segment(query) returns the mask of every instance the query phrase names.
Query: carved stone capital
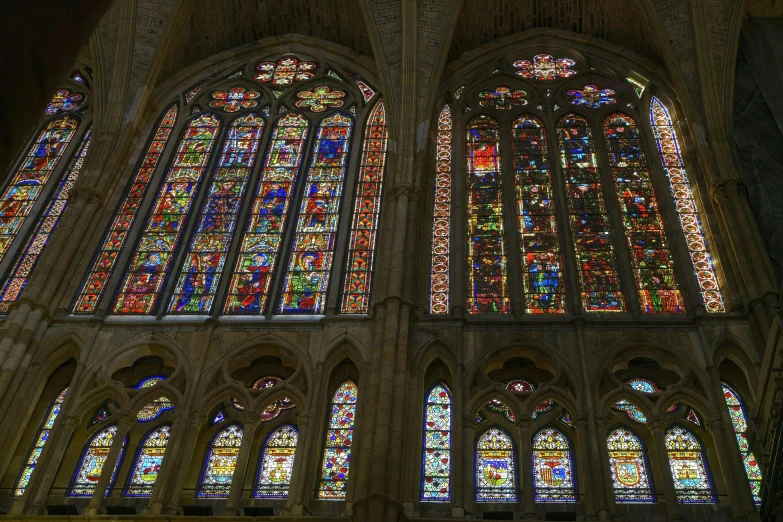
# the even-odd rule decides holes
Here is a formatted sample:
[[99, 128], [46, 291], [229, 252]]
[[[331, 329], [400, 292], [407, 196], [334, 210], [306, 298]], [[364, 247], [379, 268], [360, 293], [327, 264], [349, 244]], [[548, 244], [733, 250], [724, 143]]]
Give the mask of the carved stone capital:
[[477, 424], [475, 415], [466, 414], [462, 414], [462, 419], [463, 427], [468, 428], [474, 428]]
[[747, 190], [742, 180], [738, 178], [730, 178], [728, 179], [719, 180], [710, 185], [710, 194], [713, 200], [717, 200], [722, 196], [727, 195], [732, 192], [736, 192], [742, 194], [746, 194]]
[[665, 425], [664, 419], [658, 416], [648, 418], [647, 423], [649, 429], [663, 429]]
[[192, 428], [196, 429], [200, 429], [206, 423], [208, 419], [207, 415], [199, 411], [191, 411], [189, 417], [189, 424]]
[[579, 429], [583, 429], [587, 427], [589, 420], [588, 415], [582, 414], [573, 418], [573, 423], [575, 428]]
[[124, 411], [119, 414], [117, 422], [118, 426], [118, 431], [127, 431], [136, 423], [137, 419], [136, 413], [128, 411]]
[[707, 419], [706, 424], [709, 431], [712, 432], [723, 430], [724, 426], [723, 419], [721, 415], [713, 415]]

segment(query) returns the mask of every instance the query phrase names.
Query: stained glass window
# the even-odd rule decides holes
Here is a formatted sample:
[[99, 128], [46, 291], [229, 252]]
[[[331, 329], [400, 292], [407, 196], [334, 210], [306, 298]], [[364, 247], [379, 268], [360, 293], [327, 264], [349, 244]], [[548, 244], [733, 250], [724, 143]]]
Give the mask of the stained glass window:
[[726, 312], [709, 248], [681, 155], [677, 137], [668, 110], [657, 98], [653, 96], [650, 108], [650, 118], [662, 163], [668, 178], [675, 205], [686, 240], [687, 246], [702, 295], [704, 305], [708, 313]]
[[675, 273], [664, 230], [663, 221], [658, 209], [658, 205], [636, 123], [630, 116], [620, 113], [612, 113], [604, 121], [604, 130], [609, 157], [609, 162], [618, 198], [642, 310], [645, 313], [684, 313], [684, 304]]
[[217, 409], [217, 410], [209, 426], [213, 426], [222, 422], [225, 420], [225, 413], [222, 407], [222, 406]]
[[694, 435], [683, 427], [675, 426], [667, 431], [665, 439], [672, 476], [679, 503], [714, 503], [715, 499], [706, 467], [705, 458], [700, 444]]
[[375, 90], [362, 80], [356, 78], [355, 82], [357, 86], [361, 92], [365, 106], [375, 94]]
[[[137, 419], [142, 422], [145, 422], [153, 420], [159, 417], [164, 411], [173, 409], [173, 405], [167, 397], [161, 396], [143, 407], [137, 414]], [[159, 376], [153, 376], [141, 380], [139, 384], [135, 386], [138, 389], [142, 389], [149, 388], [166, 379], [165, 377]]]
[[566, 93], [572, 97], [571, 102], [572, 105], [583, 106], [596, 109], [604, 105], [609, 105], [617, 103], [614, 97], [615, 91], [611, 89], [599, 89], [595, 84], [585, 84], [581, 90], [570, 90]]
[[489, 90], [479, 92], [480, 105], [500, 110], [509, 110], [514, 107], [527, 105], [528, 101], [524, 97], [528, 94], [522, 90], [512, 90], [508, 87], [504, 85], [500, 85], [493, 91]]
[[65, 116], [49, 122], [40, 133], [0, 197], [0, 261], [4, 257], [58, 163], [79, 125], [79, 121], [71, 116]]
[[450, 108], [447, 104], [441, 111], [438, 122], [436, 157], [436, 169], [433, 217], [430, 298], [430, 312], [434, 314], [448, 314], [449, 308], [450, 251], [452, 188], [452, 166], [451, 162], [452, 146], [452, 117]]
[[427, 396], [425, 406], [422, 467], [421, 501], [450, 501], [451, 454], [451, 438], [452, 400], [450, 392], [444, 383], [434, 385]]
[[232, 277], [224, 312], [231, 314], [264, 314], [270, 291], [271, 276], [275, 273], [292, 197], [294, 193], [308, 128], [307, 120], [299, 114], [291, 113], [279, 119], [274, 128], [272, 139], [259, 180], [240, 246], [240, 251]]
[[236, 224], [251, 171], [256, 159], [265, 121], [251, 112], [234, 120], [223, 143], [223, 149], [208, 185], [206, 196], [202, 203], [184, 262], [179, 271], [175, 288], [168, 309], [168, 313], [210, 313], [233, 237]]
[[243, 434], [243, 428], [235, 423], [224, 428], [214, 436], [208, 448], [197, 496], [204, 498], [210, 497], [215, 498], [224, 498], [228, 496], [234, 474]]
[[113, 306], [113, 312], [119, 314], [150, 314], [155, 309], [164, 280], [168, 273], [191, 207], [201, 184], [221, 122], [213, 114], [205, 113], [190, 121], [180, 142], [179, 147], [171, 166], [168, 170], [150, 210], [141, 236], [134, 251]]
[[[268, 422], [279, 416], [282, 411], [294, 408], [296, 404], [286, 397], [280, 397], [264, 408], [260, 416], [262, 422]], [[274, 376], [267, 376], [256, 380], [251, 387], [254, 389], [264, 389], [272, 387], [283, 381], [281, 378]], [[235, 398], [231, 398], [232, 406], [244, 412], [244, 408]]]
[[551, 427], [545, 427], [533, 437], [533, 467], [535, 494], [535, 500], [545, 502], [571, 502], [576, 501], [573, 465], [569, 441], [561, 431]]
[[[643, 412], [636, 406], [627, 400], [623, 399], [614, 404], [612, 407], [615, 411], [625, 412], [630, 419], [640, 424], [646, 425], [647, 419]], [[664, 391], [654, 382], [648, 379], [640, 378], [632, 378], [625, 383], [629, 385], [634, 389], [645, 394], [660, 393]], [[679, 404], [676, 403], [667, 408], [666, 413], [673, 413], [679, 408]]]
[[379, 100], [369, 115], [367, 120], [363, 142], [362, 160], [359, 168], [347, 255], [345, 280], [341, 308], [341, 313], [368, 313], [372, 284], [372, 273], [374, 264], [387, 150], [388, 139], [384, 101]]
[[97, 251], [74, 302], [72, 312], [77, 314], [94, 312], [103, 294], [105, 287], [115, 268], [119, 254], [126, 242], [130, 230], [134, 223], [152, 177], [177, 119], [177, 106], [175, 105], [168, 109], [159, 124], [140, 165], [126, 187], [124, 196], [117, 208], [112, 221], [106, 231], [100, 247]]
[[610, 466], [616, 502], [629, 503], [655, 502], [651, 487], [651, 483], [644, 446], [639, 438], [629, 430], [621, 427], [614, 430], [607, 436], [607, 445], [610, 461]]
[[[93, 495], [95, 488], [101, 476], [104, 464], [116, 435], [118, 427], [116, 423], [103, 428], [92, 436], [86, 445], [83, 454], [69, 490], [69, 496], [78, 497], [89, 497]], [[122, 460], [127, 442], [127, 436], [122, 442], [122, 448], [114, 469], [111, 480], [105, 495], [109, 496], [116, 480], [116, 475]]]
[[212, 80], [212, 78], [209, 78], [204, 81], [200, 83], [193, 88], [184, 95], [186, 104], [189, 104], [195, 96], [199, 93], [202, 88]]
[[565, 313], [564, 285], [561, 268], [562, 262], [558, 237], [546, 132], [543, 122], [533, 115], [525, 114], [516, 119], [512, 125], [512, 153], [515, 184], [516, 210], [521, 251], [521, 264], [526, 313]]
[[209, 102], [209, 107], [221, 110], [228, 113], [236, 112], [244, 108], [255, 108], [258, 104], [257, 100], [260, 96], [260, 92], [246, 89], [243, 87], [234, 87], [227, 91], [216, 91], [211, 94], [213, 100]]
[[485, 115], [478, 115], [467, 123], [466, 144], [468, 216], [468, 293], [467, 306], [470, 313], [509, 313], [509, 302], [507, 276], [507, 256], [504, 235], [503, 200], [503, 184], [500, 160], [500, 128], [495, 120]]
[[339, 220], [339, 212], [348, 160], [353, 120], [338, 112], [323, 119], [319, 125], [313, 147], [311, 165], [308, 171], [293, 243], [291, 250], [279, 307], [280, 313], [323, 314], [324, 310]]
[[88, 426], [92, 426], [97, 424], [109, 418], [112, 414], [108, 406], [108, 401], [104, 401], [95, 411], [91, 419], [88, 424]]
[[287, 498], [291, 480], [298, 437], [298, 430], [293, 426], [289, 424], [280, 427], [270, 433], [266, 439], [263, 446], [257, 486], [253, 497], [262, 498], [283, 499]]
[[140, 497], [147, 497], [151, 496], [165, 453], [171, 430], [171, 425], [166, 424], [150, 431], [139, 443], [139, 447], [125, 492], [125, 496]]
[[57, 90], [44, 111], [44, 115], [56, 115], [65, 112], [69, 112], [78, 109], [84, 99], [84, 94], [80, 93], [73, 93], [69, 89]]
[[514, 68], [519, 69], [516, 74], [524, 78], [542, 81], [551, 81], [560, 78], [565, 78], [576, 75], [577, 71], [570, 69], [576, 64], [571, 58], [561, 58], [555, 59], [552, 55], [546, 54], [539, 54], [534, 57], [532, 62], [528, 60], [519, 60], [513, 63]]
[[622, 294], [611, 235], [611, 228], [606, 208], [591, 129], [586, 119], [573, 113], [568, 113], [559, 120], [557, 130], [567, 194], [569, 219], [578, 266], [578, 271], [581, 288], [581, 303], [584, 311], [626, 311]]
[[29, 236], [26, 243], [21, 251], [17, 256], [0, 291], [0, 313], [7, 313], [9, 305], [17, 300], [28, 281], [29, 277], [58, 225], [69, 203], [69, 194], [77, 180], [82, 168], [90, 143], [92, 131], [88, 129], [81, 141], [77, 150], [54, 193], [50, 197], [49, 201], [34, 230]]
[[305, 108], [315, 113], [322, 112], [328, 108], [338, 108], [344, 105], [345, 92], [337, 90], [332, 90], [327, 86], [317, 86], [311, 91], [302, 91], [297, 94], [297, 99], [295, 106], [299, 108]]
[[518, 498], [516, 468], [516, 453], [512, 439], [504, 430], [498, 427], [492, 427], [485, 431], [478, 439], [476, 443], [476, 500], [480, 502], [515, 502]]
[[13, 495], [16, 497], [21, 497], [29, 483], [32, 474], [35, 469], [44, 447], [49, 438], [56, 419], [60, 413], [65, 398], [68, 391], [68, 386], [57, 395], [51, 403], [36, 435], [35, 441], [28, 454], [23, 467], [17, 480]]
[[349, 470], [358, 391], [357, 385], [353, 381], [349, 380], [339, 386], [331, 398], [324, 450], [317, 495], [319, 499], [334, 500], [341, 500], [345, 498]]
[[735, 433], [753, 498], [756, 504], [761, 504], [761, 491], [760, 491], [762, 476], [761, 471], [747, 439], [748, 423], [744, 402], [736, 391], [725, 383], [721, 383], [726, 404], [729, 410], [731, 420]]
[[690, 409], [687, 414], [686, 416], [686, 420], [690, 422], [699, 427], [701, 427], [701, 422], [697, 413], [692, 409]]
[[300, 61], [296, 56], [288, 56], [280, 58], [277, 62], [263, 62], [256, 65], [259, 72], [255, 77], [257, 81], [277, 86], [287, 86], [293, 83], [305, 80], [312, 78], [318, 67], [317, 62]]

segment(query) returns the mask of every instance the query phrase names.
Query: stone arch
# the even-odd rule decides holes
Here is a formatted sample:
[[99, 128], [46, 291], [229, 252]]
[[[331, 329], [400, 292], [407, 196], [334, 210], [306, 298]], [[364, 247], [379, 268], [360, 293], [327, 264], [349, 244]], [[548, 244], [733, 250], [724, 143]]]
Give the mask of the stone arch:
[[423, 374], [426, 370], [436, 359], [440, 359], [449, 369], [452, 375], [456, 374], [458, 367], [458, 352], [452, 342], [439, 333], [430, 336], [416, 348], [412, 350], [411, 367], [414, 372]]
[[479, 410], [488, 402], [493, 399], [499, 400], [503, 402], [509, 407], [516, 418], [520, 418], [525, 409], [520, 400], [511, 392], [500, 386], [481, 389], [468, 400], [465, 410], [466, 415], [474, 416], [478, 414]]

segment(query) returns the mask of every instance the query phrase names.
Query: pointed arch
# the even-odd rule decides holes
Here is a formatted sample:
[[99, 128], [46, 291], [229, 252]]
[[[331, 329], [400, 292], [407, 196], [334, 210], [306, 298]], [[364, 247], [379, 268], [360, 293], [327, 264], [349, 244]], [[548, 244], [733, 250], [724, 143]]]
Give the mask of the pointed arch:
[[608, 434], [606, 441], [609, 457], [612, 480], [616, 503], [651, 503], [655, 501], [652, 490], [652, 483], [647, 455], [646, 447], [640, 438], [631, 430], [623, 426], [619, 426]]
[[476, 501], [481, 502], [516, 502], [519, 496], [517, 482], [518, 478], [516, 468], [517, 458], [515, 446], [513, 439], [506, 431], [497, 426], [491, 426], [476, 439], [475, 453], [476, 471]]
[[330, 400], [321, 468], [319, 472], [318, 499], [345, 500], [353, 439], [353, 431], [355, 423], [356, 404], [358, 397], [358, 387], [350, 378], [338, 386]]
[[757, 461], [751, 449], [746, 434], [748, 430], [748, 417], [744, 400], [740, 394], [733, 388], [726, 383], [722, 381], [722, 387], [726, 404], [728, 408], [731, 421], [737, 440], [738, 445], [751, 491], [754, 501], [757, 505], [761, 505], [761, 487], [762, 475]]
[[211, 440], [206, 454], [197, 494], [201, 498], [227, 498], [232, 482], [243, 435], [243, 429], [241, 425], [235, 423], [227, 426], [217, 433]]
[[537, 432], [533, 438], [533, 477], [535, 493], [535, 500], [541, 502], [576, 502], [575, 472], [574, 468], [570, 441], [562, 431], [550, 426], [546, 426]]
[[254, 493], [255, 498], [283, 499], [287, 498], [292, 477], [293, 467], [298, 439], [298, 430], [291, 424], [285, 424], [275, 429], [268, 435], [263, 444], [256, 487]]
[[716, 499], [707, 468], [707, 462], [701, 444], [693, 433], [681, 426], [675, 425], [668, 430], [665, 437], [666, 448], [677, 497], [679, 503], [715, 503]]
[[[77, 497], [89, 497], [93, 495], [96, 485], [102, 474], [104, 463], [113, 444], [116, 443], [115, 438], [119, 426], [115, 423], [106, 426], [95, 433], [86, 444], [69, 489], [68, 496]], [[121, 441], [122, 447], [105, 494], [109, 496], [114, 486], [117, 472], [121, 464], [127, 444], [127, 436]]]
[[429, 304], [431, 314], [447, 314], [450, 310], [450, 245], [451, 223], [452, 187], [452, 116], [450, 107], [447, 103], [441, 111], [438, 120], [436, 155], [436, 167], [432, 235]]
[[451, 497], [450, 479], [451, 475], [451, 442], [452, 420], [453, 414], [451, 393], [445, 383], [437, 383], [429, 391], [425, 399], [421, 488], [421, 500], [448, 502]]
[[151, 429], [140, 441], [137, 453], [132, 466], [125, 492], [125, 496], [132, 497], [150, 497], [152, 493], [166, 450], [172, 427], [170, 423]]

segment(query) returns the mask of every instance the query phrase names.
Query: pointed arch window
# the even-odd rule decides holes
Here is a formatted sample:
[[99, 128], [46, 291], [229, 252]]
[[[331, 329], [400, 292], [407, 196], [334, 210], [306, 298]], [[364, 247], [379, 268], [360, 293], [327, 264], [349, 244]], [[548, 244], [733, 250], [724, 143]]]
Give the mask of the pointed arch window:
[[277, 428], [269, 434], [264, 442], [261, 459], [257, 484], [254, 494], [255, 498], [287, 499], [293, 471], [293, 466], [298, 440], [298, 430], [290, 423]]
[[20, 498], [23, 495], [38, 462], [44, 447], [50, 436], [56, 419], [59, 415], [69, 388], [65, 386], [52, 401], [42, 422], [36, 435], [35, 441], [29, 451], [23, 467], [17, 480], [13, 495]]
[[[84, 450], [69, 490], [69, 496], [76, 497], [88, 497], [92, 496], [103, 471], [104, 464], [115, 438], [118, 428], [117, 424], [111, 424], [101, 429], [92, 436], [85, 446]], [[106, 491], [106, 496], [109, 496], [115, 484], [117, 471], [121, 464], [127, 444], [127, 437], [121, 441], [122, 446], [120, 453], [112, 473], [111, 479]]]
[[436, 156], [436, 173], [433, 218], [430, 293], [430, 313], [435, 314], [445, 314], [449, 313], [450, 253], [452, 187], [452, 166], [451, 162], [452, 148], [452, 117], [450, 107], [446, 104], [440, 114], [438, 121]]
[[149, 431], [141, 440], [125, 492], [125, 496], [134, 497], [150, 497], [157, 479], [165, 453], [172, 428], [170, 424], [166, 424]]
[[451, 497], [450, 483], [451, 473], [451, 436], [452, 414], [452, 398], [448, 387], [441, 382], [432, 387], [426, 398], [424, 423], [422, 469], [421, 501], [437, 501], [448, 502]]
[[559, 430], [552, 427], [544, 427], [533, 438], [533, 468], [535, 495], [535, 500], [541, 502], [576, 502], [575, 478], [570, 443], [567, 437]]
[[202, 498], [227, 498], [233, 478], [239, 452], [243, 435], [243, 428], [237, 424], [231, 424], [220, 431], [212, 438], [206, 456], [197, 495]]
[[633, 432], [622, 426], [610, 432], [607, 438], [607, 446], [610, 462], [610, 468], [616, 502], [624, 503], [646, 503], [655, 501], [651, 487], [652, 482], [649, 473], [649, 468], [644, 444]]
[[683, 503], [715, 503], [715, 498], [711, 482], [707, 471], [706, 460], [701, 445], [695, 435], [681, 426], [674, 426], [667, 431], [665, 438], [666, 447], [678, 502]]
[[730, 417], [740, 451], [754, 501], [759, 506], [761, 502], [761, 487], [762, 475], [757, 461], [750, 447], [746, 434], [748, 429], [748, 419], [744, 402], [738, 392], [724, 382], [722, 386], [725, 401], [729, 410]]
[[345, 500], [352, 448], [358, 388], [353, 381], [347, 380], [339, 386], [332, 396], [327, 421], [327, 426], [317, 495], [319, 499], [334, 500]]
[[516, 466], [517, 458], [513, 440], [506, 431], [498, 427], [490, 427], [476, 440], [476, 501], [481, 502], [515, 502], [518, 498], [518, 491]]

